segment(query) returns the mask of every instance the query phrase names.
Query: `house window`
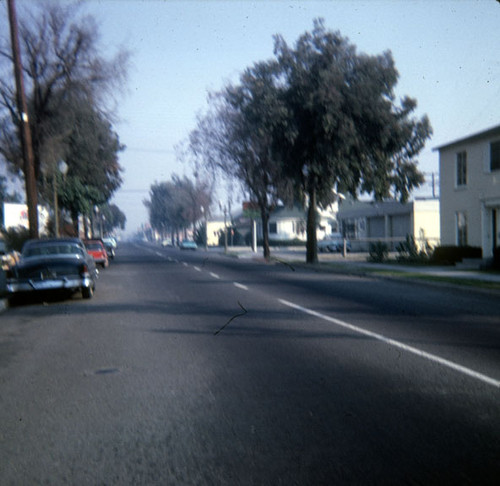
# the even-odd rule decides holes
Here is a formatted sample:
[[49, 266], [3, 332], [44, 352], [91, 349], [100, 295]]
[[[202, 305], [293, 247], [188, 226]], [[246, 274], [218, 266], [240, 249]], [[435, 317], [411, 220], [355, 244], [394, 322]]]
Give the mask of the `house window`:
[[490, 144], [490, 169], [491, 171], [500, 170], [500, 141], [497, 141]]
[[305, 222], [303, 221], [294, 221], [293, 224], [293, 230], [294, 234], [299, 235], [301, 235], [305, 233], [306, 231]]
[[457, 246], [467, 246], [467, 223], [466, 214], [463, 212], [458, 212], [456, 215], [457, 238]]
[[457, 153], [456, 158], [456, 186], [458, 187], [467, 185], [467, 153], [465, 151]]
[[269, 233], [272, 234], [277, 234], [277, 223], [275, 222], [270, 222], [269, 225]]

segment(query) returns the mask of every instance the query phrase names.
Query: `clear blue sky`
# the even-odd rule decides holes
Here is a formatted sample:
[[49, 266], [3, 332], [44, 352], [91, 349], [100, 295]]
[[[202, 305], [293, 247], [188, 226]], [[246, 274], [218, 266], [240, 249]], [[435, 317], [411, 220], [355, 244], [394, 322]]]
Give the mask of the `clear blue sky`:
[[400, 77], [397, 96], [409, 95], [418, 99], [418, 115], [428, 114], [435, 134], [420, 158], [420, 168], [425, 172], [438, 171], [438, 154], [431, 149], [441, 144], [500, 123], [500, 4], [495, 0], [370, 0], [293, 1], [129, 0], [89, 0], [84, 10], [94, 15], [101, 25], [102, 45], [106, 52], [113, 53], [120, 44], [132, 51], [132, 64], [127, 91], [119, 106], [120, 123], [116, 125], [121, 141], [128, 147], [119, 160], [125, 169], [123, 186], [113, 201], [128, 215], [127, 232], [134, 232], [140, 224], [147, 221], [147, 212], [142, 202], [152, 182], [170, 179], [172, 173], [191, 175], [191, 169], [176, 160], [174, 146], [184, 140], [195, 126], [197, 112], [205, 110], [207, 91], [220, 89], [229, 80], [236, 81], [240, 72], [255, 62], [273, 57], [273, 35], [279, 33], [291, 44], [304, 32], [312, 29], [313, 18], [324, 17], [327, 28], [339, 31], [358, 47], [358, 51], [376, 54], [388, 49], [392, 51]]

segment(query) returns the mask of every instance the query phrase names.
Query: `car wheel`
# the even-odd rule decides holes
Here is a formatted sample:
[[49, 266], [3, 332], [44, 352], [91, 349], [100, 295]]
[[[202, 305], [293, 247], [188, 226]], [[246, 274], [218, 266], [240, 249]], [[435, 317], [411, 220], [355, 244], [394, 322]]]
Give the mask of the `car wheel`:
[[21, 301], [18, 295], [12, 295], [7, 298], [8, 306], [11, 307], [15, 307], [19, 305]]
[[94, 290], [93, 287], [83, 287], [82, 290], [82, 297], [85, 299], [91, 299], [93, 295]]

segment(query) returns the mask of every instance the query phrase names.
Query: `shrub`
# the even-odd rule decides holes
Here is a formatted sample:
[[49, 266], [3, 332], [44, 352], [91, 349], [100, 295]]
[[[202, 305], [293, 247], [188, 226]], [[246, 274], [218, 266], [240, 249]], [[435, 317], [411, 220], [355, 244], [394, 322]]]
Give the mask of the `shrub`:
[[[268, 244], [272, 247], [280, 247], [297, 246], [301, 246], [305, 247], [306, 243], [303, 241], [296, 238], [297, 239], [282, 240], [278, 240], [270, 239]], [[260, 237], [257, 242], [258, 246], [262, 246], [263, 245], [263, 241]]]
[[407, 235], [405, 241], [398, 244], [396, 248], [398, 252], [397, 260], [401, 262], [418, 263], [425, 263], [429, 261], [430, 257], [430, 253], [431, 249], [428, 243], [426, 242], [424, 249], [419, 249], [417, 244], [413, 235]]
[[465, 258], [482, 258], [482, 250], [480, 247], [462, 246], [440, 246], [435, 248], [431, 259], [432, 263], [444, 265], [452, 265], [463, 260]]
[[[227, 227], [227, 242], [228, 246], [236, 246], [245, 245], [245, 239], [243, 235], [239, 231], [233, 227]], [[224, 246], [225, 242], [225, 237], [223, 229], [219, 236], [219, 243], [218, 241], [219, 246]]]
[[295, 238], [296, 239], [284, 240], [271, 240], [270, 238], [270, 246], [280, 247], [295, 246], [305, 246], [305, 242]]
[[24, 243], [30, 238], [29, 234], [29, 230], [23, 227], [19, 226], [15, 228], [10, 228], [2, 232], [4, 236], [5, 241], [9, 250], [17, 251], [20, 252]]
[[493, 255], [493, 268], [496, 269], [500, 269], [500, 247], [496, 247], [494, 250]]
[[369, 256], [368, 261], [376, 263], [382, 263], [388, 259], [389, 249], [387, 244], [383, 242], [379, 241], [378, 242], [370, 243], [369, 248]]

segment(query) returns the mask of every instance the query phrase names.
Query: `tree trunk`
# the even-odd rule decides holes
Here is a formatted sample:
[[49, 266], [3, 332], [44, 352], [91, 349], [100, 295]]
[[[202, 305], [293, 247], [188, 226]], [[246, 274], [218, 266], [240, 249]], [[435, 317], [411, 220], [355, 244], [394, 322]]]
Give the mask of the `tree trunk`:
[[307, 232], [306, 255], [306, 263], [317, 263], [318, 261], [317, 245], [316, 218], [316, 191], [314, 185], [315, 184], [311, 184], [309, 191], [309, 204], [307, 216]]
[[266, 260], [270, 260], [269, 232], [269, 227], [268, 229], [269, 219], [269, 213], [266, 209], [261, 209], [262, 228], [263, 234], [263, 255]]

